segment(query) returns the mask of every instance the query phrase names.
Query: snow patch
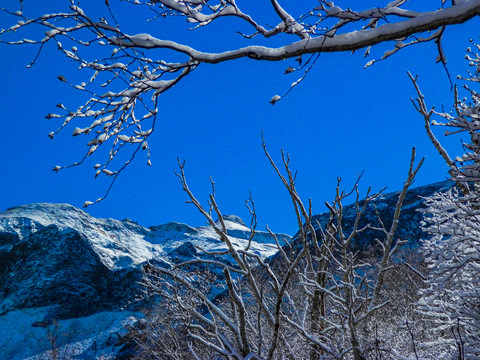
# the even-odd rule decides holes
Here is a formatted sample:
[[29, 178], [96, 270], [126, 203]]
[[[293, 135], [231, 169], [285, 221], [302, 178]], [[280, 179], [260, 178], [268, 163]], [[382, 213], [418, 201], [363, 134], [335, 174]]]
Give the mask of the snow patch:
[[95, 359], [107, 354], [111, 349], [98, 345], [117, 339], [116, 334], [124, 332], [124, 327], [134, 322], [139, 318], [143, 316], [139, 313], [125, 311], [121, 312], [101, 312], [87, 317], [64, 320], [59, 320], [56, 324], [45, 325], [44, 320], [50, 309], [44, 306], [43, 308], [25, 309], [10, 312], [0, 317], [0, 349], [2, 349], [2, 358], [13, 360], [30, 360], [51, 359], [49, 335], [55, 339], [60, 354], [64, 354], [69, 358], [74, 355], [79, 359]]

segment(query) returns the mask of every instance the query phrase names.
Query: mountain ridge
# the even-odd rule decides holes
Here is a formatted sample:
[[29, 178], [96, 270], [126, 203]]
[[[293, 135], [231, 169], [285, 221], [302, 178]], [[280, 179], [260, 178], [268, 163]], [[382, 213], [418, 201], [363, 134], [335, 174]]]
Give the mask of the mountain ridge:
[[[40, 203], [13, 207], [0, 213], [0, 324], [15, 322], [16, 326], [0, 326], [0, 346], [9, 359], [38, 359], [50, 348], [46, 334], [57, 324], [64, 328], [69, 328], [74, 321], [82, 330], [82, 335], [58, 338], [58, 346], [71, 346], [77, 359], [89, 359], [119, 351], [112, 347], [128, 326], [142, 317], [140, 310], [147, 305], [142, 296], [143, 265], [150, 262], [157, 262], [166, 267], [179, 262], [194, 259], [210, 259], [202, 249], [219, 253], [227, 248], [211, 226], [192, 227], [186, 224], [173, 222], [146, 228], [131, 220], [98, 219], [68, 204]], [[422, 196], [428, 196], [437, 191], [446, 191], [453, 186], [452, 182], [445, 181], [409, 190], [402, 213], [398, 237], [407, 241], [413, 252], [419, 245], [418, 241], [423, 234], [420, 225], [422, 214], [417, 210], [423, 206]], [[234, 215], [227, 215], [222, 218], [232, 243], [239, 248], [245, 248], [249, 242], [250, 230], [241, 219]], [[276, 248], [272, 236], [268, 232], [256, 231], [250, 249], [264, 258], [275, 258]], [[398, 196], [398, 192], [384, 194], [373, 202], [387, 226]], [[355, 213], [353, 205], [345, 205], [345, 230], [349, 227]], [[378, 234], [366, 232], [357, 245], [361, 248], [370, 244]], [[376, 222], [376, 213], [372, 207], [366, 210], [365, 222]], [[327, 212], [313, 217], [323, 227], [330, 217]], [[102, 331], [98, 333], [96, 325], [99, 318], [112, 320], [102, 322]], [[276, 234], [279, 239], [291, 240], [290, 235]], [[35, 343], [27, 334], [39, 340]], [[220, 260], [228, 262], [228, 256]]]

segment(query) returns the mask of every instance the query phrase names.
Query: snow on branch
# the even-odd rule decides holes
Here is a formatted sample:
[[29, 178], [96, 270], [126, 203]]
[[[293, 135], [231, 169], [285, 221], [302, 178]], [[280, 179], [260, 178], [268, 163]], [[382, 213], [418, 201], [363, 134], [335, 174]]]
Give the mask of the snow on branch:
[[[428, 110], [422, 93], [417, 82], [417, 77], [409, 75], [418, 95], [416, 101], [411, 100], [416, 109], [424, 118], [425, 128], [432, 143], [449, 168], [450, 175], [464, 195], [471, 194], [470, 184], [480, 182], [480, 97], [477, 90], [480, 77], [480, 46], [473, 43], [473, 49], [469, 46], [465, 58], [468, 62], [470, 69], [465, 77], [459, 75], [456, 79], [464, 81], [463, 88], [467, 96], [460, 98], [458, 86], [454, 85], [454, 94], [453, 105], [450, 111], [438, 111], [433, 107]], [[455, 157], [450, 157], [432, 131], [432, 127], [446, 127], [444, 135], [467, 134], [467, 140], [462, 140], [464, 153]], [[433, 120], [434, 115], [438, 120]]]

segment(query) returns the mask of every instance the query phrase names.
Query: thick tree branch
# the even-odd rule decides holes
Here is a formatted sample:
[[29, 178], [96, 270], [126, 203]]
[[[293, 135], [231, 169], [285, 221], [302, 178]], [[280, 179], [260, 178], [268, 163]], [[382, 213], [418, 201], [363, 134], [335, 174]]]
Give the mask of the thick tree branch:
[[407, 37], [411, 35], [427, 31], [435, 30], [443, 26], [463, 23], [480, 14], [480, 0], [471, 0], [455, 6], [427, 13], [408, 20], [381, 25], [373, 29], [368, 29], [330, 36], [326, 35], [304, 40], [276, 48], [271, 48], [260, 46], [250, 46], [220, 53], [209, 53], [198, 51], [188, 46], [176, 43], [172, 41], [158, 39], [150, 35], [142, 34], [129, 36], [125, 39], [109, 38], [112, 43], [120, 46], [150, 49], [157, 48], [165, 48], [184, 53], [197, 61], [207, 63], [217, 63], [247, 57], [258, 60], [278, 61], [304, 54], [323, 52], [335, 52], [352, 51], [375, 45], [387, 41], [391, 41]]

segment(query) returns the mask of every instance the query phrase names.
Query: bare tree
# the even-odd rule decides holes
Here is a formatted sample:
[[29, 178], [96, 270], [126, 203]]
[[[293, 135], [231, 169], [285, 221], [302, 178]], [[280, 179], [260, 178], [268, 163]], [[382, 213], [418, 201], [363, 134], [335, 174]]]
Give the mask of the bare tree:
[[[391, 41], [391, 49], [378, 59], [382, 61], [407, 46], [433, 41], [438, 45], [438, 60], [446, 64], [441, 42], [446, 26], [467, 21], [480, 14], [480, 0], [456, 1], [451, 5], [444, 0], [438, 2], [438, 6], [422, 12], [413, 10], [419, 1], [397, 0], [367, 9], [353, 9], [331, 1], [320, 0], [316, 6], [295, 3], [295, 7], [277, 0], [270, 0], [272, 13], [276, 16], [276, 24], [272, 26], [263, 25], [265, 14], [243, 12], [241, 3], [231, 0], [157, 0], [151, 1], [127, 0], [130, 5], [143, 10], [144, 21], [166, 21], [181, 17], [185, 18], [189, 26], [200, 31], [211, 24], [230, 19], [251, 32], [237, 34], [238, 46], [234, 41], [231, 49], [217, 53], [201, 51], [189, 45], [162, 38], [162, 34], [146, 33], [140, 20], [138, 33], [126, 33], [116, 20], [115, 13], [118, 3], [106, 0], [105, 7], [92, 14], [86, 13], [75, 0], [71, 0], [69, 9], [30, 18], [28, 6], [21, 1], [17, 10], [3, 8], [3, 13], [16, 17], [18, 22], [10, 28], [0, 32], [2, 42], [14, 45], [30, 44], [39, 46], [39, 53], [49, 41], [56, 43], [59, 52], [77, 64], [79, 68], [90, 72], [81, 83], [70, 82], [68, 74], [58, 76], [59, 80], [86, 94], [89, 100], [74, 109], [58, 103], [59, 113], [49, 113], [47, 117], [62, 120], [59, 128], [49, 134], [52, 138], [67, 125], [74, 124], [73, 136], [86, 135], [88, 147], [84, 157], [70, 166], [77, 166], [107, 143], [111, 146], [107, 156], [95, 166], [95, 176], [103, 175], [112, 177], [112, 183], [141, 150], [145, 151], [150, 165], [148, 139], [154, 130], [158, 114], [158, 98], [202, 64], [215, 64], [242, 58], [269, 61], [296, 59], [286, 68], [285, 73], [297, 72], [301, 74], [286, 93], [302, 81], [321, 53], [353, 51], [365, 49], [368, 55], [372, 46]], [[37, 26], [43, 27], [46, 32], [37, 39], [26, 39], [19, 35], [23, 30]], [[119, 163], [113, 162], [119, 152], [126, 153], [125, 146], [131, 144], [129, 161]], [[273, 45], [274, 38], [282, 39], [284, 46]], [[283, 97], [275, 94], [271, 100], [272, 105]], [[246, 46], [240, 45], [246, 38], [253, 44]], [[55, 166], [55, 171], [69, 166]], [[375, 60], [369, 60], [366, 66], [372, 65]], [[84, 206], [92, 204], [89, 200]]]
[[[327, 204], [331, 214], [329, 223], [325, 229], [313, 220], [311, 201], [306, 207], [295, 188], [296, 178], [289, 165], [289, 156], [282, 152], [283, 172], [277, 166], [263, 143], [265, 153], [290, 196], [299, 230], [295, 238], [282, 247], [275, 234], [271, 233], [279, 253], [268, 260], [250, 250], [250, 243], [243, 249], [232, 242], [215, 197], [214, 181], [206, 209], [188, 187], [183, 163], [179, 163], [180, 171], [177, 175], [189, 200], [202, 214], [226, 246], [227, 250], [214, 253], [198, 248], [206, 256], [220, 255], [224, 258], [233, 259], [232, 263], [213, 258], [198, 258], [176, 264], [169, 268], [164, 266], [148, 266], [149, 287], [164, 298], [172, 308], [174, 317], [182, 321], [174, 323], [184, 331], [182, 339], [176, 332], [175, 351], [180, 347], [198, 359], [218, 356], [227, 359], [341, 359], [347, 356], [357, 360], [365, 359], [372, 337], [367, 325], [376, 313], [389, 305], [391, 300], [385, 288], [385, 276], [393, 264], [392, 257], [403, 242], [395, 239], [395, 232], [406, 192], [423, 162], [414, 165], [415, 151], [413, 151], [407, 179], [398, 199], [392, 224], [387, 228], [380, 219], [378, 243], [369, 250], [379, 252], [379, 260], [371, 263], [352, 246], [352, 242], [371, 225], [359, 227], [365, 210], [382, 194], [368, 191], [365, 199], [361, 201], [357, 183], [350, 192], [341, 191], [339, 178], [334, 201]], [[223, 275], [224, 293], [215, 299], [209, 296], [211, 281], [204, 273], [214, 269]], [[345, 229], [343, 220], [344, 202], [352, 194], [355, 198], [355, 219], [352, 229]], [[254, 203], [251, 199], [248, 204], [252, 217], [250, 242], [255, 234], [256, 218]], [[381, 350], [391, 355], [396, 352], [385, 346]], [[162, 329], [170, 335], [177, 330], [173, 328]], [[193, 263], [202, 266], [192, 269]]]

